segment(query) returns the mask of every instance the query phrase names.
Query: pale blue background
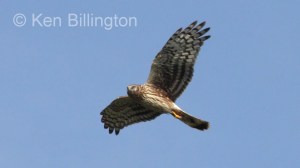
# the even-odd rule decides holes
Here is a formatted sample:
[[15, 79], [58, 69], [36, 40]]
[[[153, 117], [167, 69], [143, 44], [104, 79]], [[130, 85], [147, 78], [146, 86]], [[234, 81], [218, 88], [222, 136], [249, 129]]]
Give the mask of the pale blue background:
[[[236, 168], [265, 168], [300, 167], [300, 51], [300, 1], [276, 1], [272, 0], [232, 1], [174, 1], [176, 0], [142, 2], [130, 0], [124, 1], [37, 1], [31, 0], [25, 1], [5, 0], [0, 2], [0, 134], [0, 167], [5, 168], [79, 168], [83, 167], [112, 168], [122, 167], [135, 168], [171, 167]], [[147, 78], [152, 60], [173, 32], [180, 27], [189, 25], [194, 20], [202, 21], [206, 20], [212, 36], [204, 45], [196, 64], [194, 78], [184, 94], [177, 101], [178, 105], [189, 113], [211, 122], [211, 128], [203, 133], [190, 128], [168, 115], [164, 115], [153, 121], [132, 126], [121, 131], [119, 136], [109, 135], [100, 122], [99, 114], [114, 98], [126, 94], [126, 85], [133, 83], [143, 83]], [[58, 28], [40, 28], [27, 25], [21, 28], [14, 26], [12, 19], [15, 14], [19, 12], [29, 16], [33, 13], [42, 13], [47, 16], [56, 16], [65, 17], [69, 13], [92, 13], [99, 16], [135, 16], [138, 20], [138, 26], [129, 28], [114, 28], [108, 31], [103, 28], [72, 28], [65, 26]]]

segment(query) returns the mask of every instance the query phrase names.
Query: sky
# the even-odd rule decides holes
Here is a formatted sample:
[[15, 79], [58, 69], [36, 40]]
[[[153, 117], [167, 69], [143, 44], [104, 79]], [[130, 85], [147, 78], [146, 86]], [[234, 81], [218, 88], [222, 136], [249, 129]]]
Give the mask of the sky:
[[[4, 0], [0, 2], [0, 102], [0, 167], [11, 168], [27, 167], [33, 168], [100, 167], [115, 168], [119, 167], [130, 168], [201, 167], [206, 168], [266, 168], [299, 167], [300, 137], [300, 32], [299, 1], [284, 1], [264, 0], [240, 1], [236, 0], [220, 1], [169, 0], [163, 1], [85, 1], [29, 1]], [[168, 39], [178, 28], [186, 26], [195, 21], [206, 21], [206, 26], [211, 28], [208, 34], [212, 36], [203, 46], [196, 63], [193, 79], [186, 90], [176, 103], [187, 112], [210, 122], [211, 127], [206, 131], [200, 131], [190, 128], [170, 115], [162, 115], [155, 120], [126, 127], [116, 136], [103, 128], [99, 113], [116, 98], [126, 94], [127, 84], [143, 84], [148, 76], [152, 60]], [[103, 19], [102, 25], [80, 25], [75, 21], [85, 14]], [[133, 22], [129, 24], [130, 17]]]

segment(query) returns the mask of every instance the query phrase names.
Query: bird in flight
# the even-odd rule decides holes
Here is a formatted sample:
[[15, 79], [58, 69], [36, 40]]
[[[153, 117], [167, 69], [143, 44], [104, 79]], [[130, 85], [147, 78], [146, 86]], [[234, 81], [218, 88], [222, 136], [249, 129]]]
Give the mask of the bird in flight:
[[203, 45], [204, 41], [210, 38], [210, 35], [205, 35], [209, 30], [210, 28], [203, 29], [205, 22], [199, 24], [195, 21], [185, 28], [178, 29], [170, 38], [161, 50], [156, 56], [152, 64], [150, 73], [146, 83], [139, 85], [134, 84], [127, 87], [127, 96], [121, 96], [111, 102], [100, 114], [102, 116], [101, 121], [104, 125], [104, 128], [109, 130], [110, 134], [114, 132], [117, 136], [122, 128], [139, 122], [152, 120], [162, 114], [170, 114], [191, 127], [200, 130], [206, 130], [209, 126], [208, 122], [197, 118], [187, 113], [175, 104], [176, 99], [181, 95], [191, 80], [193, 75], [195, 61], [202, 45]]

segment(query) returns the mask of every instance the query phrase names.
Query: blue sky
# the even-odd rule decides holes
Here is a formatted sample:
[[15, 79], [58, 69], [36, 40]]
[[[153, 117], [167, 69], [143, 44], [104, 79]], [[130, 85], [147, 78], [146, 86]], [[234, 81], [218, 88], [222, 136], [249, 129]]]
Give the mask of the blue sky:
[[[0, 133], [0, 167], [10, 168], [23, 167], [39, 168], [82, 167], [107, 167], [111, 168], [124, 167], [132, 168], [173, 167], [245, 168], [262, 167], [299, 167], [300, 137], [300, 51], [300, 22], [298, 1], [273, 1], [269, 0], [237, 1], [153, 1], [149, 2], [125, 1], [74, 1], [70, 2], [54, 1], [11, 1], [0, 1], [0, 78]], [[108, 134], [100, 121], [99, 113], [115, 98], [126, 94], [126, 86], [133, 83], [143, 83], [147, 78], [152, 60], [168, 39], [179, 27], [185, 27], [194, 20], [207, 21], [207, 26], [212, 28], [209, 33], [212, 37], [203, 46], [195, 66], [194, 78], [182, 96], [177, 100], [177, 104], [188, 113], [209, 121], [212, 125], [208, 131], [200, 132], [185, 125], [168, 115], [164, 115], [150, 122], [134, 125], [122, 130], [118, 136]], [[60, 17], [65, 22], [69, 13], [88, 13], [103, 17], [119, 16], [137, 18], [137, 26], [129, 27], [114, 27], [110, 30], [106, 30], [102, 27], [70, 27], [64, 23], [59, 27], [35, 27], [31, 25], [32, 14], [41, 14], [46, 17]], [[14, 26], [13, 17], [18, 13], [24, 14], [27, 22], [23, 27]]]

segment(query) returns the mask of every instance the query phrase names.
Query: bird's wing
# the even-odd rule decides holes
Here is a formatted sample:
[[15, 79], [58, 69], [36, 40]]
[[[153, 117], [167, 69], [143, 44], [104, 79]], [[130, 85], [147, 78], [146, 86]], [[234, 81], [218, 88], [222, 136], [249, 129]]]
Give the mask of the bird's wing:
[[102, 115], [101, 122], [105, 123], [104, 124], [105, 129], [109, 128], [109, 133], [112, 133], [115, 129], [115, 134], [118, 135], [119, 131], [123, 128], [132, 124], [144, 121], [148, 121], [153, 119], [160, 115], [162, 113], [155, 112], [151, 110], [149, 110], [140, 105], [134, 101], [129, 97], [125, 96], [116, 99], [101, 112], [100, 115]]
[[202, 29], [206, 23], [204, 22], [197, 25], [196, 21], [192, 23], [186, 28], [184, 29], [181, 28], [174, 33], [161, 50], [157, 55], [154, 60], [152, 64], [151, 69], [147, 82], [148, 84], [152, 84], [161, 88], [165, 90], [169, 94], [170, 98], [174, 101], [178, 98], [187, 86], [191, 80], [193, 75], [194, 68], [193, 67], [201, 46], [202, 46], [204, 41], [208, 39], [211, 36], [202, 36], [208, 32], [210, 28]]

